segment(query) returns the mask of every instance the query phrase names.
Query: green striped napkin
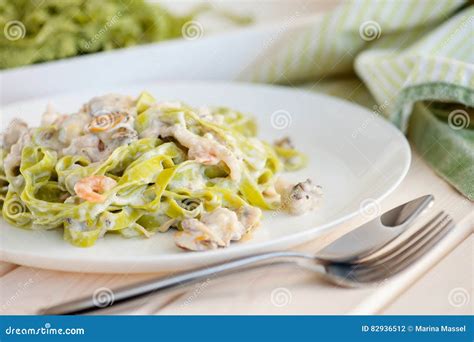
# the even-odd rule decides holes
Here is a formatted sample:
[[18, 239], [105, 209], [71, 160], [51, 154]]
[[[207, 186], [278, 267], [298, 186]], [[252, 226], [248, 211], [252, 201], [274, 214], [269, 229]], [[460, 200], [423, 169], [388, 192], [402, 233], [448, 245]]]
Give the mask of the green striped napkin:
[[369, 106], [406, 132], [412, 144], [435, 171], [471, 200], [474, 200], [474, 110], [474, 7], [460, 0], [445, 1], [433, 0], [367, 0], [346, 2], [331, 12], [294, 27], [280, 30], [269, 52], [252, 70], [251, 78], [258, 82], [273, 82], [295, 85], [304, 83], [307, 88], [326, 92]]

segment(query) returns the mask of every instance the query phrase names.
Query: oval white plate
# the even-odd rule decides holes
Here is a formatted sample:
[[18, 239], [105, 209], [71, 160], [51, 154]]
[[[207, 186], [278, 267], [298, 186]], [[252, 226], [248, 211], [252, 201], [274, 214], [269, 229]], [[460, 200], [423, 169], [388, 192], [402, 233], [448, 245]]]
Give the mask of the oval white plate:
[[150, 91], [158, 100], [182, 100], [196, 106], [205, 105], [224, 105], [255, 115], [259, 125], [259, 136], [269, 141], [287, 135], [292, 138], [296, 146], [310, 157], [310, 165], [302, 171], [286, 175], [291, 181], [303, 180], [309, 177], [322, 186], [325, 194], [324, 203], [318, 211], [302, 216], [295, 217], [269, 212], [265, 213], [262, 224], [248, 241], [231, 244], [230, 248], [204, 252], [185, 252], [174, 246], [172, 232], [158, 234], [150, 238], [125, 239], [118, 236], [107, 236], [91, 248], [77, 248], [62, 240], [62, 230], [46, 231], [32, 231], [15, 228], [0, 220], [1, 237], [0, 256], [2, 260], [24, 265], [65, 271], [123, 273], [154, 272], [183, 269], [217, 262], [230, 258], [272, 249], [288, 248], [312, 239], [328, 229], [357, 215], [362, 204], [375, 200], [381, 200], [395, 189], [406, 175], [411, 159], [409, 146], [404, 136], [392, 125], [366, 109], [338, 99], [301, 90], [279, 87], [233, 83], [180, 82], [168, 83], [141, 84], [133, 87], [97, 90], [89, 92], [17, 103], [3, 109], [2, 118], [3, 128], [13, 117], [21, 117], [36, 126], [47, 103], [51, 102], [61, 111], [74, 111], [91, 97], [111, 91], [137, 95], [142, 90]]

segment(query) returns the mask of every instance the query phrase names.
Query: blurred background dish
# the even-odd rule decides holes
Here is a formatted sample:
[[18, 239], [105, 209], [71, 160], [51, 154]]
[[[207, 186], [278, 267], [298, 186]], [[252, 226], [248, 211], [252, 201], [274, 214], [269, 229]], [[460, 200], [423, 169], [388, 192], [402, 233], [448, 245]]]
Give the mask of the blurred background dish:
[[[112, 0], [92, 1], [74, 0], [70, 1], [54, 0], [20, 0], [16, 1], [0, 0], [0, 24], [5, 30], [5, 34], [0, 36], [0, 69], [4, 69], [98, 52], [182, 37], [182, 31], [191, 34], [197, 29], [189, 26], [200, 12], [208, 10], [210, 6], [202, 5], [182, 15], [174, 14], [158, 3], [139, 0]], [[250, 19], [242, 17], [231, 17], [236, 22], [246, 23]]]
[[[288, 1], [263, 2], [259, 3], [223, 1], [159, 1], [131, 0], [72, 0], [68, 1], [56, 0], [20, 0], [16, 1], [0, 0], [0, 26], [4, 28], [4, 34], [0, 36], [0, 69], [6, 69], [127, 47], [158, 42], [165, 40], [181, 38], [192, 40], [199, 38], [204, 34], [219, 32], [249, 24], [271, 22], [281, 19], [289, 8], [295, 5], [299, 0], [290, 5]], [[308, 12], [302, 16], [312, 14], [310, 3]]]

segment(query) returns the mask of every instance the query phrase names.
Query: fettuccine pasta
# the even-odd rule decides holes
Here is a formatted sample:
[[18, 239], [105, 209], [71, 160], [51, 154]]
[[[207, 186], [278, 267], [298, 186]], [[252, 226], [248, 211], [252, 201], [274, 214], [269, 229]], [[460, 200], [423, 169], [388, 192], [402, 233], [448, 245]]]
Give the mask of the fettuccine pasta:
[[93, 245], [106, 234], [119, 234], [125, 237], [149, 236], [175, 228], [175, 241], [179, 247], [189, 250], [203, 250], [229, 246], [231, 241], [236, 241], [259, 224], [262, 210], [286, 210], [295, 214], [300, 214], [315, 208], [321, 196], [321, 189], [309, 180], [295, 185], [285, 183], [278, 175], [285, 170], [290, 171], [305, 167], [306, 157], [294, 149], [289, 139], [283, 139], [272, 145], [256, 138], [256, 124], [251, 118], [237, 111], [226, 108], [194, 108], [179, 102], [159, 102], [145, 91], [137, 99], [114, 94], [93, 98], [76, 113], [68, 115], [59, 113], [51, 106], [44, 112], [41, 127], [31, 128], [22, 120], [14, 119], [1, 137], [0, 190], [0, 203], [3, 217], [8, 223], [22, 228], [39, 229], [63, 228], [65, 240], [76, 246], [85, 247]]

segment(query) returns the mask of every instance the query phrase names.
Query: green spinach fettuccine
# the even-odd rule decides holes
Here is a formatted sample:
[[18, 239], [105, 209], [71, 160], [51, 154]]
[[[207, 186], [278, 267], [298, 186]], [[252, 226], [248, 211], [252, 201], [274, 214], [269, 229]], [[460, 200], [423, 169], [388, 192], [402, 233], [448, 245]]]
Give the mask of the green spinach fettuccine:
[[295, 170], [304, 166], [306, 158], [293, 147], [288, 137], [272, 145], [255, 138], [256, 126], [254, 120], [237, 111], [226, 108], [193, 108], [179, 102], [158, 102], [149, 93], [143, 93], [138, 99], [114, 94], [94, 98], [83, 106], [76, 114], [63, 114], [50, 107], [44, 112], [41, 127], [31, 128], [22, 120], [14, 119], [1, 138], [0, 199], [4, 219], [13, 225], [25, 228], [42, 229], [63, 228], [65, 239], [74, 245], [84, 247], [92, 245], [105, 234], [116, 233], [126, 237], [147, 236], [173, 228], [178, 231], [175, 238], [177, 245], [185, 249], [200, 250], [227, 246], [258, 225], [262, 210], [284, 209], [297, 214], [313, 209], [320, 196], [320, 188], [312, 184], [310, 180], [294, 185], [283, 182], [277, 175], [284, 170]]

